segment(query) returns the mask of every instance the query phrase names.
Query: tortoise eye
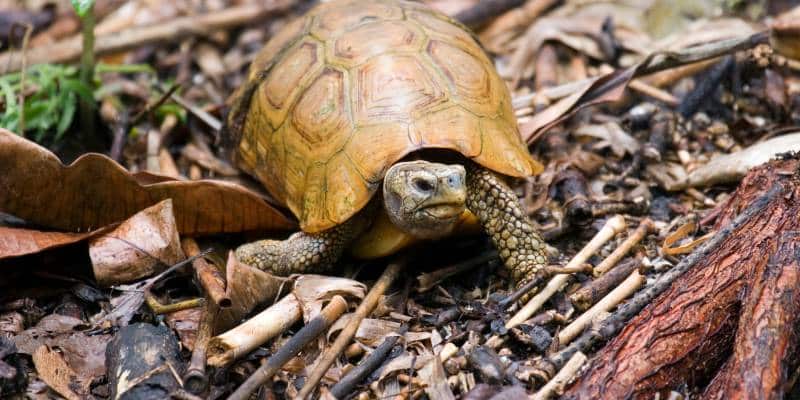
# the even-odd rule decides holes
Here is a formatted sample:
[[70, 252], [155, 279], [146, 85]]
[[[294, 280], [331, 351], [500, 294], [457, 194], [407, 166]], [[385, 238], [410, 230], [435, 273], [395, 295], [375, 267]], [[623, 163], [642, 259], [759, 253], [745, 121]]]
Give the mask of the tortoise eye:
[[421, 178], [414, 178], [412, 182], [413, 186], [418, 190], [426, 193], [432, 191], [434, 187], [432, 183], [429, 181], [425, 179]]

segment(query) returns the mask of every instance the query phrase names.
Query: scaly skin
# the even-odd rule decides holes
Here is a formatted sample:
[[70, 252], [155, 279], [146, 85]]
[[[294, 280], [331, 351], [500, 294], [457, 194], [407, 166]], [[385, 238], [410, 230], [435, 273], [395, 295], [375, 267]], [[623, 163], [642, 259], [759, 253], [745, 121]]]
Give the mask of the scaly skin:
[[[476, 165], [470, 165], [466, 180], [466, 207], [476, 215], [495, 246], [517, 285], [523, 285], [543, 270], [546, 264], [545, 243], [526, 216], [514, 192], [493, 173]], [[324, 271], [334, 264], [351, 242], [367, 228], [378, 207], [372, 202], [367, 208], [346, 222], [328, 230], [314, 234], [302, 232], [295, 233], [285, 240], [264, 240], [242, 245], [236, 251], [237, 258], [244, 263], [281, 275]], [[431, 198], [452, 198], [451, 194], [436, 192]], [[429, 172], [435, 165], [423, 165], [419, 166]], [[400, 213], [400, 209], [389, 209], [390, 213]], [[395, 182], [393, 188], [400, 190], [400, 184]], [[444, 223], [442, 229], [450, 229]]]
[[364, 231], [368, 225], [369, 215], [374, 214], [374, 207], [368, 207], [344, 223], [322, 232], [316, 233], [297, 232], [284, 240], [262, 240], [242, 245], [237, 248], [235, 252], [237, 259], [242, 262], [257, 268], [268, 271], [279, 276], [286, 276], [296, 273], [308, 273], [323, 272], [329, 269], [340, 257], [342, 253], [356, 237]]
[[518, 287], [533, 279], [544, 270], [547, 260], [545, 249], [545, 242], [533, 226], [525, 213], [514, 192], [494, 174], [486, 169], [475, 166], [471, 166], [467, 174], [467, 192], [466, 205], [469, 210], [478, 217], [485, 231], [490, 237], [506, 267], [511, 272], [512, 276]]

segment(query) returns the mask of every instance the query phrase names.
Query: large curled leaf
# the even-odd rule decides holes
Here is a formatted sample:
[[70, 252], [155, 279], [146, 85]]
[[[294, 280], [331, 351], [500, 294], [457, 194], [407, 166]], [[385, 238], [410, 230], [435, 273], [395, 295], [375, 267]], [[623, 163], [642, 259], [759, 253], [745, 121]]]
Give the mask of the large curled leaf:
[[86, 231], [122, 221], [141, 210], [168, 198], [172, 199], [178, 228], [181, 234], [196, 235], [262, 230], [287, 230], [296, 227], [295, 223], [254, 193], [238, 185], [215, 180], [185, 181], [149, 174], [131, 174], [118, 164], [104, 155], [93, 153], [85, 154], [67, 167], [50, 151], [7, 130], [0, 130], [0, 210], [39, 225], [67, 231]]

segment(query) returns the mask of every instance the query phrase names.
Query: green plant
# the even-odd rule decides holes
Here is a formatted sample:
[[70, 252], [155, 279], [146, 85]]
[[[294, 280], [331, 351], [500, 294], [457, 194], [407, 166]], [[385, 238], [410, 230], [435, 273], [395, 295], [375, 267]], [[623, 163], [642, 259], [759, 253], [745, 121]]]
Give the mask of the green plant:
[[[80, 63], [80, 79], [86, 87], [93, 87], [93, 80], [95, 64], [94, 49], [95, 34], [94, 36], [95, 19], [93, 11], [95, 0], [71, 0], [73, 8], [81, 20], [82, 30], [82, 51]], [[88, 135], [93, 136], [94, 132], [95, 102], [91, 98], [89, 102], [81, 98], [80, 105], [81, 124], [83, 129]]]
[[[73, 66], [41, 64], [27, 68], [24, 89], [21, 80], [21, 73], [14, 73], [0, 76], [0, 126], [23, 135], [32, 134], [32, 139], [38, 142], [49, 141], [54, 143], [59, 141], [71, 126], [77, 112], [79, 101], [94, 103], [96, 98], [102, 97], [107, 88], [99, 85], [93, 90], [80, 79], [78, 69]], [[150, 66], [142, 64], [120, 65], [108, 65], [100, 63], [96, 65], [93, 82], [98, 82], [103, 73], [143, 73], [154, 76], [155, 72]], [[19, 98], [22, 93], [25, 97], [24, 109], [20, 108]], [[23, 114], [25, 118], [24, 131], [20, 131], [20, 118]]]
[[[77, 68], [69, 66], [42, 64], [27, 69], [24, 90], [21, 81], [21, 72], [0, 76], [0, 93], [3, 97], [0, 101], [0, 126], [15, 132], [18, 130], [21, 116], [25, 117], [25, 132], [17, 132], [22, 135], [32, 131], [34, 140], [40, 142], [46, 139], [60, 140], [73, 121], [79, 100], [93, 102], [92, 90], [79, 80]], [[22, 110], [17, 100], [21, 92], [26, 98]]]

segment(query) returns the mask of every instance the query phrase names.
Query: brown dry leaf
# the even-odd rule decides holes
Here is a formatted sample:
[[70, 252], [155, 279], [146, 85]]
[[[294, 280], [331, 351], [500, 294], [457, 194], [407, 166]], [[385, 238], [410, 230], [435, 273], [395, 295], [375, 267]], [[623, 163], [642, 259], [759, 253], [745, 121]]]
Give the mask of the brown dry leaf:
[[238, 261], [233, 252], [229, 252], [226, 268], [226, 294], [231, 300], [231, 307], [220, 310], [217, 319], [217, 328], [224, 330], [231, 328], [242, 318], [248, 315], [259, 305], [274, 303], [280, 296], [281, 292], [288, 289], [292, 286], [287, 284], [290, 279], [278, 277]]
[[579, 110], [592, 105], [616, 101], [621, 99], [629, 82], [633, 79], [639, 66], [645, 64], [643, 63], [634, 67], [622, 70], [617, 70], [610, 73], [588, 81], [582, 89], [576, 91], [571, 95], [563, 98], [541, 112], [536, 114], [528, 121], [520, 125], [520, 133], [526, 142], [531, 143], [549, 128], [561, 122]]
[[447, 380], [447, 375], [444, 370], [442, 363], [439, 357], [434, 356], [418, 373], [418, 378], [425, 383], [425, 392], [431, 400], [456, 400], [451, 390]]
[[[85, 397], [90, 382], [80, 382], [78, 377], [65, 361], [61, 353], [53, 350], [46, 346], [40, 346], [33, 354], [33, 361], [40, 378], [50, 387], [62, 396], [69, 400], [79, 400]], [[76, 393], [74, 389], [83, 389], [80, 394]]]
[[166, 314], [165, 321], [170, 328], [176, 332], [182, 346], [189, 351], [193, 351], [200, 321], [204, 313], [204, 307], [195, 307]]
[[105, 350], [107, 343], [112, 339], [110, 334], [88, 334], [84, 329], [89, 327], [84, 321], [72, 317], [56, 314], [52, 314], [43, 318], [36, 326], [24, 331], [12, 339], [19, 353], [33, 355], [42, 347], [60, 349], [65, 363], [82, 381], [89, 382], [105, 374]]
[[538, 18], [527, 30], [520, 40], [520, 44], [510, 57], [508, 76], [515, 88], [520, 80], [528, 78], [534, 73], [532, 60], [534, 60], [542, 44], [548, 41], [559, 42], [583, 54], [596, 59], [605, 59], [597, 40], [605, 19], [609, 16], [614, 17], [614, 36], [619, 39], [619, 44], [624, 48], [638, 54], [644, 54], [653, 48], [648, 37], [643, 31], [642, 19], [646, 8], [645, 2], [571, 2], [557, 9], [546, 17]]
[[384, 364], [380, 369], [379, 381], [382, 380], [394, 372], [399, 371], [422, 368], [435, 357], [432, 353], [413, 354], [409, 352], [404, 352], [404, 353]]
[[793, 9], [779, 16], [770, 27], [770, 43], [779, 54], [796, 60], [800, 60], [800, 5]]
[[[402, 325], [398, 322], [388, 320], [369, 318], [364, 318], [360, 324], [355, 335], [355, 339], [366, 346], [375, 347], [381, 344], [387, 336], [395, 336]], [[350, 313], [342, 316], [330, 327], [326, 337], [330, 341], [332, 337], [343, 329], [350, 321], [354, 314]], [[430, 339], [431, 335], [430, 332], [407, 332], [404, 336], [406, 343]]]
[[222, 176], [235, 176], [239, 174], [239, 171], [226, 162], [214, 156], [209, 150], [197, 145], [193, 143], [187, 143], [180, 152], [182, 156], [213, 172]]
[[69, 245], [74, 244], [96, 235], [104, 231], [103, 229], [85, 233], [73, 233], [42, 231], [38, 230], [19, 228], [6, 227], [0, 226], [0, 259], [33, 254], [47, 250]]
[[[20, 312], [7, 312], [5, 313], [0, 313], [0, 337], [12, 337], [20, 334], [25, 328], [25, 318]], [[1, 344], [0, 348], [2, 348]]]
[[296, 224], [253, 192], [234, 184], [214, 180], [182, 181], [150, 174], [132, 174], [104, 155], [93, 153], [85, 154], [68, 166], [63, 165], [55, 155], [46, 149], [7, 130], [0, 128], [0, 193], [0, 210], [33, 223], [62, 230], [91, 230], [121, 221], [141, 210], [167, 198], [172, 198], [178, 229], [182, 234], [198, 235], [255, 230], [292, 230]]
[[295, 285], [292, 292], [297, 298], [302, 307], [304, 322], [308, 322], [319, 314], [325, 301], [329, 300], [336, 295], [340, 295], [346, 298], [355, 298], [362, 299], [366, 294], [366, 286], [362, 283], [351, 279], [317, 275], [305, 274], [305, 275], [295, 275]]
[[665, 189], [669, 191], [680, 190], [686, 188], [687, 174], [683, 166], [677, 163], [663, 162], [658, 164], [648, 164], [646, 168], [647, 173], [660, 185]]
[[590, 124], [582, 125], [573, 133], [578, 136], [590, 136], [602, 140], [600, 147], [609, 146], [616, 157], [622, 157], [627, 153], [632, 155], [638, 152], [640, 148], [639, 141], [634, 138], [622, 129], [622, 128], [617, 122], [608, 122], [604, 124]]
[[100, 285], [107, 286], [131, 282], [158, 272], [185, 259], [176, 228], [171, 199], [167, 199], [134, 215], [112, 231], [90, 241], [89, 251], [95, 278]]

